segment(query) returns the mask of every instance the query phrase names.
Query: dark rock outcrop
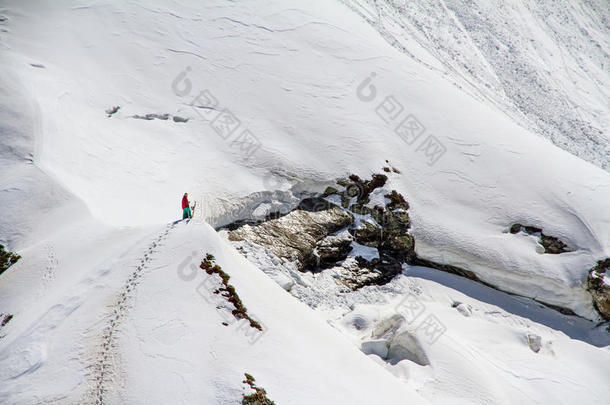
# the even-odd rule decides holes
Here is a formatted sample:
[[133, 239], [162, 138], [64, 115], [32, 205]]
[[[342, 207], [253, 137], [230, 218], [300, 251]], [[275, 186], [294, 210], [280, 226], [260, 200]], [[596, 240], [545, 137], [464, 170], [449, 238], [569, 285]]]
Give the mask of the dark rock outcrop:
[[367, 181], [362, 179], [358, 176], [353, 174], [346, 179], [341, 179], [337, 181], [338, 185], [345, 187], [344, 191], [339, 193], [341, 198], [341, 203], [343, 208], [349, 208], [355, 198], [355, 203], [362, 204], [368, 204], [370, 201], [369, 196], [376, 188], [383, 187], [387, 181], [387, 176], [382, 174], [373, 174], [372, 179]]
[[179, 123], [184, 123], [188, 122], [189, 118], [182, 117], [178, 116], [173, 116], [167, 113], [161, 114], [153, 113], [149, 113], [144, 115], [134, 114], [131, 118], [144, 120], [148, 120], [148, 121], [156, 119], [166, 121], [172, 118], [173, 121]]
[[[339, 281], [353, 290], [366, 285], [387, 283], [402, 270], [402, 264], [410, 262], [415, 256], [414, 249], [415, 245], [414, 238], [409, 234], [410, 220], [407, 210], [409, 206], [404, 197], [395, 190], [385, 194], [388, 204], [371, 206], [370, 197], [375, 190], [385, 185], [388, 178], [382, 174], [374, 174], [369, 181], [354, 175], [337, 181], [337, 187], [327, 187], [322, 195], [303, 199], [296, 208], [285, 216], [256, 224], [242, 222], [229, 225], [229, 239], [233, 241], [247, 240], [270, 249], [276, 256], [294, 262], [299, 270], [304, 271], [334, 267]], [[377, 257], [373, 258], [369, 253], [366, 258], [356, 255], [348, 258], [354, 241], [363, 246], [377, 250]], [[356, 214], [369, 216], [365, 219], [355, 221]], [[341, 201], [341, 208], [329, 200]]]
[[251, 374], [245, 373], [246, 380], [243, 381], [243, 383], [248, 385], [254, 392], [247, 395], [244, 393], [242, 401], [242, 405], [275, 405], [275, 402], [269, 399], [265, 389], [256, 385], [255, 383], [255, 379]]
[[318, 267], [332, 267], [338, 262], [346, 259], [349, 253], [352, 249], [351, 245], [353, 238], [349, 233], [345, 232], [338, 235], [329, 235], [317, 242], [314, 252], [314, 256], [316, 256]]
[[363, 222], [360, 227], [351, 229], [349, 231], [353, 236], [356, 241], [360, 244], [371, 247], [378, 248], [382, 237], [382, 228], [373, 224], [370, 222]]
[[120, 107], [121, 106], [114, 106], [106, 110], [105, 109], [105, 113], [107, 114], [107, 117], [110, 117], [119, 111]]
[[530, 235], [535, 235], [539, 237], [539, 243], [544, 247], [544, 253], [549, 254], [559, 254], [570, 251], [567, 244], [557, 238], [556, 237], [544, 234], [542, 229], [535, 227], [531, 226], [527, 226], [517, 223], [510, 226], [510, 234], [516, 234], [522, 232], [526, 233]]
[[132, 118], [136, 119], [149, 120], [157, 119], [162, 120], [167, 120], [170, 118], [170, 114], [164, 113], [166, 114], [162, 114], [151, 113], [143, 115], [139, 115], [137, 114], [132, 116]]
[[598, 261], [596, 265], [593, 267], [589, 273], [587, 283], [587, 289], [591, 294], [593, 298], [593, 304], [602, 317], [610, 321], [610, 285], [604, 280], [610, 280], [610, 258], [606, 258], [606, 259]]
[[12, 314], [6, 314], [0, 313], [0, 328], [4, 327], [5, 326], [12, 320], [13, 316]]
[[14, 253], [6, 250], [4, 246], [0, 244], [0, 275], [12, 265], [16, 263], [16, 262], [22, 257]]
[[384, 212], [384, 216], [382, 224], [382, 235], [379, 247], [380, 256], [387, 260], [394, 260], [400, 262], [410, 262], [415, 256], [415, 241], [412, 235], [407, 232], [410, 227], [410, 219], [406, 211], [394, 212], [388, 210]]

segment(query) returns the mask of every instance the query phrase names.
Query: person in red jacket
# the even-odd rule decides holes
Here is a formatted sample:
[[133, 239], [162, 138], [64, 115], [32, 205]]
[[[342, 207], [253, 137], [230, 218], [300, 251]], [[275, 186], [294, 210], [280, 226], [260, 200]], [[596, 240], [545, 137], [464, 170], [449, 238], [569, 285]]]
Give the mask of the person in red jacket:
[[185, 193], [182, 199], [182, 201], [183, 219], [192, 218], [192, 212], [190, 206], [190, 204], [188, 198], [188, 193]]

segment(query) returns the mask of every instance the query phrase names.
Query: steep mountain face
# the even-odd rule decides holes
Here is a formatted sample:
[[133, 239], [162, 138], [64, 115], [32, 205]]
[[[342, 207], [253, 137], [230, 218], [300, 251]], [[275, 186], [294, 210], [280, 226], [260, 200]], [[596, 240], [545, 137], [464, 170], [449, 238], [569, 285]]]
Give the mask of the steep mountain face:
[[449, 0], [443, 1], [343, 0], [355, 11], [374, 27], [391, 44], [422, 65], [440, 72], [444, 77], [480, 100], [491, 103], [525, 127], [550, 140], [556, 145], [606, 170], [610, 169], [610, 120], [609, 107], [610, 93], [606, 84], [610, 69], [610, 55], [607, 50], [610, 39], [610, 5], [605, 0], [585, 1], [523, 1]]
[[[514, 403], [603, 403], [610, 394], [607, 259], [610, 255], [610, 175], [608, 171], [608, 8], [605, 2], [501, 2], [263, 1], [39, 1], [0, 5], [0, 161], [0, 245], [22, 257], [0, 274], [0, 403], [183, 403], [236, 404], [253, 397], [241, 387], [260, 388], [277, 404]], [[184, 191], [197, 203], [193, 220], [179, 222]]]

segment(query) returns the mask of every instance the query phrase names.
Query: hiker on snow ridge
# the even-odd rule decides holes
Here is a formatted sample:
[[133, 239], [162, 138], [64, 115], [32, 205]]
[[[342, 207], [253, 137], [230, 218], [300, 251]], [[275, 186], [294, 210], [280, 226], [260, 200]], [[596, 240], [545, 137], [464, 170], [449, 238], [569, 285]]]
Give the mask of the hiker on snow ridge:
[[183, 219], [192, 218], [192, 214], [189, 201], [188, 200], [188, 193], [185, 193], [182, 199], [182, 201]]

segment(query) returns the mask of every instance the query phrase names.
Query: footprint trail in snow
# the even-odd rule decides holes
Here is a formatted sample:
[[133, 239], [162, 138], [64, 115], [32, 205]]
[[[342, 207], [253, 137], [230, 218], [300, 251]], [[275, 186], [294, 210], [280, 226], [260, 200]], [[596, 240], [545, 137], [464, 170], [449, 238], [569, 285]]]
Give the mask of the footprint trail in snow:
[[162, 245], [162, 243], [176, 226], [177, 222], [168, 225], [162, 233], [152, 241], [141, 258], [136, 268], [131, 274], [119, 291], [107, 316], [101, 339], [101, 343], [99, 347], [90, 372], [89, 380], [92, 387], [88, 394], [87, 403], [91, 402], [100, 405], [104, 403], [105, 395], [118, 376], [119, 368], [117, 356], [117, 333], [121, 322], [127, 315], [131, 302], [135, 297], [136, 289], [141, 279], [147, 271], [151, 271], [150, 266], [154, 255]]

